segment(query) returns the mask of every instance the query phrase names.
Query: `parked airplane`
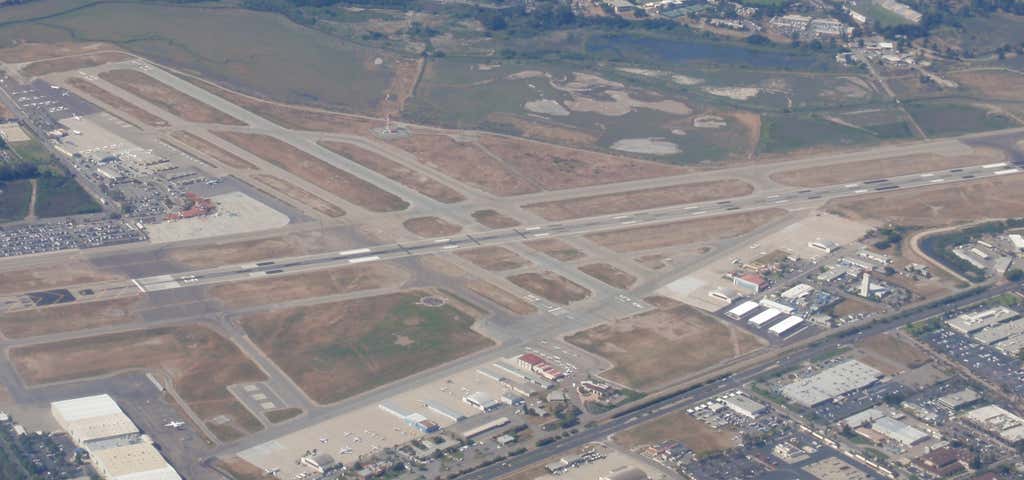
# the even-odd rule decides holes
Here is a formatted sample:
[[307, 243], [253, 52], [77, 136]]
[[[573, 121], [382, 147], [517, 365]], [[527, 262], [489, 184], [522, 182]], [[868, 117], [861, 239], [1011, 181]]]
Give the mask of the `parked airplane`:
[[185, 422], [177, 421], [172, 421], [168, 423], [163, 426], [167, 428], [177, 429], [181, 429], [185, 424]]

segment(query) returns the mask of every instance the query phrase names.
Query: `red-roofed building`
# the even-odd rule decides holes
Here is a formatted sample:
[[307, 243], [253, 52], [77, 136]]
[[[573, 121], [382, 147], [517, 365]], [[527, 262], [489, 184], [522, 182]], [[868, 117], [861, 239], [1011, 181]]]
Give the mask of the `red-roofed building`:
[[755, 294], [760, 292], [769, 286], [766, 279], [759, 274], [751, 273], [745, 274], [733, 277], [733, 282], [734, 286], [741, 290]]

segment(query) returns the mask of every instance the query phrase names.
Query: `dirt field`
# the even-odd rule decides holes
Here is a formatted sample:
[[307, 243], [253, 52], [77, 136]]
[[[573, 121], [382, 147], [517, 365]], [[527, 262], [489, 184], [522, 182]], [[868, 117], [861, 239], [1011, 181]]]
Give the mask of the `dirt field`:
[[508, 167], [503, 161], [488, 154], [474, 141], [456, 141], [445, 135], [416, 134], [410, 137], [392, 141], [394, 145], [416, 156], [421, 163], [459, 181], [476, 187], [493, 195], [507, 196], [538, 192], [542, 189], [530, 180], [534, 175], [527, 177]]
[[931, 360], [927, 353], [891, 334], [879, 334], [867, 338], [860, 342], [857, 347], [861, 354], [858, 358], [887, 374], [893, 374], [899, 371], [918, 367]]
[[[406, 292], [312, 306], [281, 309], [247, 316], [240, 320], [252, 339], [318, 403], [332, 403], [370, 389], [405, 377], [492, 345], [491, 341], [470, 329], [474, 321], [472, 308], [455, 302], [448, 294], [424, 290]], [[418, 303], [426, 296], [444, 297], [449, 303], [439, 307], [428, 306]]]
[[33, 385], [101, 376], [132, 369], [160, 370], [171, 376], [175, 389], [192, 409], [207, 422], [220, 415], [228, 416], [234, 425], [251, 425], [254, 420], [225, 387], [233, 383], [265, 381], [266, 377], [236, 346], [208, 328], [194, 325], [185, 327], [161, 328], [97, 336], [12, 349], [10, 353], [12, 363], [28, 385]]
[[729, 179], [724, 180], [618, 193], [531, 204], [524, 207], [548, 220], [554, 221], [639, 210], [650, 209], [667, 206], [738, 197], [750, 194], [753, 190], [752, 186], [740, 180]]
[[170, 134], [172, 139], [183, 144], [196, 152], [199, 156], [215, 160], [227, 167], [244, 170], [255, 170], [257, 167], [250, 162], [202, 138], [185, 131], [177, 131]]
[[0, 272], [0, 293], [14, 293], [34, 291], [69, 285], [99, 282], [113, 280], [126, 279], [125, 275], [99, 270], [83, 260], [72, 259], [60, 265], [60, 268], [37, 268]]
[[1019, 217], [1024, 209], [1024, 175], [1010, 175], [1000, 178], [986, 179], [944, 187], [921, 188], [881, 194], [863, 198], [855, 198], [830, 201], [826, 206], [829, 210], [856, 220], [861, 219], [878, 220], [899, 225], [928, 227], [952, 225], [989, 218], [996, 219], [1000, 218]]
[[961, 84], [979, 92], [986, 98], [991, 98], [1015, 101], [1024, 100], [1024, 75], [1017, 73], [1005, 71], [974, 71], [972, 72], [959, 72], [951, 74], [952, 79]]
[[851, 299], [847, 298], [838, 303], [833, 309], [834, 316], [839, 317], [852, 314], [861, 313], [869, 313], [883, 310], [875, 304], [864, 301]]
[[411, 218], [402, 223], [405, 229], [419, 236], [427, 238], [444, 237], [456, 234], [463, 229], [459, 226], [448, 222], [438, 217], [430, 216], [426, 217]]
[[18, 44], [17, 46], [0, 49], [0, 61], [7, 63], [23, 63], [37, 60], [85, 54], [93, 54], [101, 51], [112, 50], [120, 50], [115, 46], [109, 43], [95, 42], [86, 43], [78, 42], [36, 43], [27, 42]]
[[808, 187], [813, 187], [842, 184], [848, 182], [891, 177], [960, 167], [993, 163], [1003, 160], [1003, 155], [997, 151], [980, 148], [976, 155], [964, 156], [952, 156], [920, 155], [836, 164], [830, 165], [826, 168], [814, 167], [771, 174], [772, 180], [786, 185]]
[[286, 105], [257, 98], [229, 90], [203, 80], [188, 76], [179, 76], [185, 80], [209, 92], [222, 97], [237, 105], [289, 129], [347, 133], [367, 134], [371, 128], [383, 126], [383, 121], [370, 120], [365, 118], [303, 107]]
[[466, 199], [463, 195], [449, 187], [401, 164], [377, 154], [347, 143], [324, 141], [318, 143], [323, 147], [417, 191], [422, 194], [443, 203], [456, 203]]
[[482, 297], [498, 305], [504, 309], [516, 315], [528, 315], [536, 312], [536, 308], [532, 305], [522, 300], [518, 297], [490, 283], [477, 280], [467, 284], [468, 288]]
[[208, 293], [229, 308], [235, 308], [253, 305], [264, 305], [302, 299], [326, 296], [364, 290], [399, 286], [408, 278], [408, 274], [396, 266], [385, 263], [354, 265], [334, 269], [277, 277], [222, 284], [210, 287]]
[[605, 247], [618, 252], [630, 252], [702, 242], [716, 241], [742, 235], [785, 215], [787, 211], [780, 209], [766, 209], [755, 211], [690, 220], [658, 225], [589, 234], [585, 237]]
[[129, 60], [135, 57], [124, 53], [107, 51], [109, 52], [99, 52], [77, 56], [60, 58], [35, 62], [27, 65], [21, 69], [21, 73], [28, 77], [36, 77], [52, 73], [76, 70], [98, 66], [103, 64]]
[[531, 262], [512, 251], [499, 246], [487, 246], [466, 250], [457, 251], [457, 255], [484, 269], [492, 271], [501, 271], [517, 269], [524, 266], [531, 265]]
[[309, 182], [338, 197], [372, 211], [381, 212], [402, 210], [410, 206], [407, 202], [347, 172], [327, 163], [312, 155], [278, 139], [266, 135], [232, 132], [213, 132], [218, 136], [255, 155]]
[[512, 218], [490, 209], [486, 209], [484, 210], [479, 210], [472, 213], [472, 217], [479, 223], [484, 226], [493, 229], [509, 228], [517, 226], [521, 224], [520, 222]]
[[268, 175], [255, 175], [253, 178], [278, 192], [329, 217], [334, 218], [340, 217], [345, 215], [345, 211], [339, 207], [305, 190], [295, 186], [288, 182]]
[[281, 237], [233, 242], [197, 247], [180, 247], [169, 250], [166, 255], [167, 259], [192, 268], [206, 268], [228, 264], [264, 260], [269, 258], [301, 255], [334, 249], [351, 248], [350, 244], [340, 241], [335, 235], [313, 232], [305, 234], [294, 234]]
[[107, 105], [116, 111], [111, 113], [120, 117], [123, 115], [129, 117], [124, 119], [131, 123], [140, 122], [145, 125], [156, 127], [163, 127], [168, 126], [168, 122], [133, 104], [105, 90], [90, 82], [78, 77], [72, 77], [67, 79], [67, 83], [73, 88]]
[[653, 444], [665, 441], [679, 441], [699, 455], [727, 449], [738, 446], [733, 440], [734, 432], [723, 430], [714, 430], [699, 420], [683, 412], [678, 412], [615, 434], [612, 439], [618, 444], [630, 450], [640, 446]]
[[112, 70], [98, 74], [101, 78], [147, 101], [156, 106], [185, 120], [193, 122], [241, 126], [246, 124], [225, 113], [175, 89], [141, 72], [133, 70]]
[[262, 469], [255, 466], [235, 456], [227, 458], [217, 458], [214, 463], [218, 469], [227, 472], [235, 480], [264, 480], [266, 477], [266, 472]]
[[548, 271], [541, 273], [523, 273], [508, 277], [509, 281], [518, 286], [537, 295], [559, 304], [566, 305], [584, 299], [590, 295], [591, 291], [553, 272]]
[[561, 240], [553, 238], [547, 239], [527, 241], [523, 243], [533, 249], [541, 252], [560, 261], [570, 261], [582, 258], [586, 255], [582, 252]]
[[611, 380], [642, 391], [650, 390], [672, 380], [692, 374], [721, 362], [761, 347], [761, 341], [744, 330], [730, 326], [689, 307], [679, 307], [673, 309], [655, 311], [613, 321], [566, 337], [566, 341], [611, 361], [615, 366], [601, 375]]
[[596, 263], [578, 267], [581, 271], [611, 286], [622, 289], [626, 289], [632, 286], [637, 281], [636, 277], [613, 266], [607, 263]]
[[546, 190], [556, 190], [682, 174], [688, 171], [682, 168], [654, 162], [616, 156], [513, 138], [490, 135], [482, 135], [479, 141], [486, 150], [502, 159], [504, 164], [518, 175], [535, 179], [539, 187]]
[[507, 125], [519, 131], [522, 137], [565, 145], [577, 145], [583, 147], [592, 146], [600, 140], [597, 136], [585, 131], [562, 125], [556, 125], [549, 121], [542, 121], [537, 118], [528, 119], [512, 114], [496, 112], [488, 115], [487, 119], [490, 123]]
[[9, 338], [23, 338], [63, 332], [75, 331], [136, 321], [142, 318], [135, 312], [144, 302], [138, 298], [125, 298], [121, 299], [82, 303], [76, 303], [39, 309], [28, 310], [0, 315], [0, 333]]

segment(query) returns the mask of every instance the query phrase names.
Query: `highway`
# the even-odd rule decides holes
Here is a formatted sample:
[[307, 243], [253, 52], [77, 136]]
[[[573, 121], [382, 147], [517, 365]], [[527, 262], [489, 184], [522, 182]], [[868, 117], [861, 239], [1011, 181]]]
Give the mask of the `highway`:
[[[841, 342], [818, 340], [809, 347], [789, 354], [774, 363], [762, 364], [694, 388], [687, 388], [639, 408], [621, 413], [605, 422], [574, 435], [520, 455], [457, 477], [460, 480], [492, 480], [575, 449], [592, 442], [602, 441], [608, 436], [637, 424], [653, 420], [691, 407], [708, 398], [732, 391], [761, 376], [785, 370], [841, 346]], [[983, 300], [1019, 288], [1021, 284], [1008, 284], [988, 289], [950, 303], [938, 301], [925, 309], [909, 315], [898, 312], [876, 321], [861, 331], [858, 335], [869, 336], [890, 330]], [[794, 343], [782, 347], [776, 354], [781, 355], [801, 348], [803, 343]], [[839, 335], [845, 329], [835, 329], [828, 332], [830, 338]]]

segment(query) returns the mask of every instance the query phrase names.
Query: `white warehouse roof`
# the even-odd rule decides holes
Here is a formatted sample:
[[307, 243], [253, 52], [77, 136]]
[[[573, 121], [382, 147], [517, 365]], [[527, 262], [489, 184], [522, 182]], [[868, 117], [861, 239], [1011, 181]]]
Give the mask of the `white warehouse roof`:
[[863, 388], [873, 384], [883, 376], [881, 372], [856, 360], [850, 360], [833, 367], [824, 370], [811, 377], [798, 380], [784, 387], [781, 392], [788, 399], [803, 406], [812, 407], [849, 392]]
[[804, 322], [803, 317], [795, 316], [790, 316], [768, 329], [773, 333], [777, 335], [781, 335]]
[[92, 453], [93, 462], [99, 471], [109, 480], [181, 480], [181, 478], [152, 445], [148, 443], [138, 443], [100, 450]]
[[137, 434], [139, 430], [131, 419], [127, 417], [113, 399], [108, 395], [100, 395], [56, 402], [51, 404], [51, 410], [59, 425], [77, 442], [81, 444], [90, 441]]
[[800, 298], [809, 294], [813, 291], [813, 287], [807, 284], [802, 283], [794, 286], [780, 294], [780, 297], [785, 299], [792, 300]]
[[760, 305], [756, 302], [752, 301], [745, 301], [727, 312], [728, 315], [738, 318], [743, 316], [749, 313], [758, 307]]
[[755, 326], [760, 327], [765, 324], [782, 314], [780, 310], [773, 308], [768, 308], [751, 318], [749, 322]]
[[116, 414], [123, 414], [123, 412], [113, 399], [106, 394], [54, 402], [51, 405], [52, 412], [59, 413], [65, 422], [72, 422], [84, 419], [106, 416]]

